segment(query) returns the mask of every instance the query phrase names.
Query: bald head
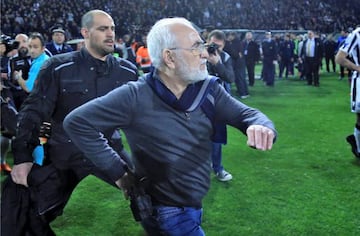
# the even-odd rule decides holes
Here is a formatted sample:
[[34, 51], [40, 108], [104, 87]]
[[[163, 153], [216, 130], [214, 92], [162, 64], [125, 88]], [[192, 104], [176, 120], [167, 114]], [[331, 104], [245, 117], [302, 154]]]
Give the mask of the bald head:
[[82, 28], [86, 28], [88, 29], [92, 27], [94, 23], [94, 16], [97, 15], [104, 15], [112, 19], [112, 17], [107, 13], [101, 10], [91, 10], [84, 14], [81, 21], [81, 26]]
[[246, 39], [248, 40], [252, 40], [253, 36], [251, 32], [247, 32], [245, 36]]
[[111, 16], [107, 13], [103, 11], [99, 10], [91, 10], [85, 14], [82, 18], [82, 24], [81, 33], [84, 39], [85, 47], [92, 56], [101, 60], [105, 60], [107, 55], [114, 51], [115, 35], [115, 25], [113, 20]]
[[20, 33], [22, 34], [17, 34], [15, 38], [15, 41], [20, 41], [18, 42], [23, 41], [27, 41], [28, 40], [28, 36], [25, 34], [24, 34]]

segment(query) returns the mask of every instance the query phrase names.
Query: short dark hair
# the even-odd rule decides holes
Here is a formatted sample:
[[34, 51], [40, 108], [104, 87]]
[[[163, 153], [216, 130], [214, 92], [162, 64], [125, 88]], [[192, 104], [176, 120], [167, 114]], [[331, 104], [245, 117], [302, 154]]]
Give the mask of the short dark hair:
[[94, 11], [88, 11], [87, 13], [82, 16], [81, 23], [81, 27], [86, 28], [91, 28], [91, 27], [93, 24], [93, 17]]
[[38, 32], [34, 32], [30, 34], [29, 39], [34, 39], [38, 38], [40, 40], [41, 44], [41, 46], [45, 46], [45, 40], [42, 34]]
[[226, 36], [224, 32], [220, 30], [214, 30], [210, 32], [208, 36], [208, 39], [212, 38], [210, 37], [215, 37], [216, 39], [225, 41], [226, 40]]

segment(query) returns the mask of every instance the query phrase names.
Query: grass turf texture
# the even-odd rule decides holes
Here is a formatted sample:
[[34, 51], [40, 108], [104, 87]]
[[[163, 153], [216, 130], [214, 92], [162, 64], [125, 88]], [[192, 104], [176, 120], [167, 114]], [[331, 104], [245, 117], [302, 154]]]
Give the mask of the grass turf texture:
[[[233, 176], [233, 180], [227, 183], [218, 182], [213, 174], [211, 188], [204, 201], [203, 227], [207, 236], [231, 235], [360, 235], [360, 205], [359, 201], [360, 189], [360, 166], [351, 153], [350, 147], [344, 138], [353, 131], [355, 116], [349, 112], [349, 83], [345, 80], [339, 82], [337, 74], [321, 73], [320, 88], [305, 85], [305, 82], [297, 79], [277, 80], [274, 88], [264, 86], [261, 80], [255, 80], [255, 86], [249, 88], [251, 97], [242, 101], [246, 104], [259, 109], [269, 116], [274, 122], [278, 131], [278, 140], [271, 151], [265, 152], [254, 150], [246, 146], [246, 137], [233, 128], [228, 128], [228, 143], [223, 149], [223, 165]], [[63, 214], [51, 224], [57, 235], [145, 235], [140, 225], [134, 221], [127, 203], [120, 191], [107, 185], [94, 177], [89, 175], [75, 190]]]

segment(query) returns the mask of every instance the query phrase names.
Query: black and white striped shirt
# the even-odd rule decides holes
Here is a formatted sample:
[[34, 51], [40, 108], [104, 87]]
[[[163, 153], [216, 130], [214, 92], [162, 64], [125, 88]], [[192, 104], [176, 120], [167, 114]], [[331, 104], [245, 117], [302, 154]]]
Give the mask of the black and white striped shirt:
[[347, 36], [345, 43], [341, 46], [340, 50], [344, 52], [350, 56], [355, 65], [359, 66], [360, 64], [360, 40], [360, 27], [357, 27], [352, 33]]

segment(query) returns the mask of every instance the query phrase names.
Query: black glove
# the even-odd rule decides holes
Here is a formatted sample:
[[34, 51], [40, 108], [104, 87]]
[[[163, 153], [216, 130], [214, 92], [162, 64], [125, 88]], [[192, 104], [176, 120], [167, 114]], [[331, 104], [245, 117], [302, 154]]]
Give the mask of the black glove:
[[136, 221], [141, 221], [151, 216], [152, 214], [152, 203], [151, 198], [145, 191], [146, 186], [148, 182], [147, 178], [139, 178], [134, 175], [131, 171], [128, 171], [126, 175], [122, 179], [122, 187], [125, 193], [130, 200], [130, 206], [133, 216]]

